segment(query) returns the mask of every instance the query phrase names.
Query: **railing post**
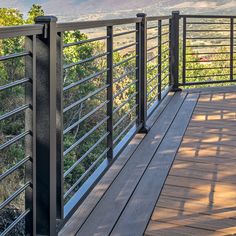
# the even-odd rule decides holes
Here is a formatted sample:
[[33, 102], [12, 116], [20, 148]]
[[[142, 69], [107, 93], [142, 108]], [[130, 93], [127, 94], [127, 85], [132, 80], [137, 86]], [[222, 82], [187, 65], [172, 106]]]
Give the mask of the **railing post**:
[[64, 127], [63, 120], [63, 32], [60, 32], [56, 34], [57, 49], [56, 50], [56, 81], [57, 85], [56, 100], [56, 128], [57, 134], [56, 132], [57, 152], [57, 203], [56, 201], [57, 207], [57, 219], [63, 219], [64, 215], [64, 175], [63, 177], [64, 169], [64, 163], [63, 154], [64, 150], [63, 137], [63, 131]]
[[137, 127], [140, 127], [141, 123], [140, 106], [139, 108], [140, 102], [140, 68], [140, 56], [141, 52], [140, 47], [141, 42], [140, 41], [141, 36], [140, 31], [141, 26], [139, 21], [138, 23], [136, 23], [136, 57], [136, 81], [137, 79], [136, 88], [136, 102], [137, 106], [136, 111], [136, 116], [138, 117], [137, 122]]
[[230, 80], [231, 80], [235, 79], [233, 78], [234, 70], [234, 19], [235, 18], [231, 17], [230, 22]]
[[35, 95], [36, 87], [36, 36], [29, 36], [25, 38], [25, 49], [31, 53], [31, 55], [25, 58], [25, 74], [26, 78], [31, 78], [31, 81], [26, 84], [25, 89], [25, 103], [30, 105], [30, 109], [25, 110], [25, 130], [30, 130], [32, 134], [25, 137], [25, 154], [30, 157], [31, 161], [26, 163], [25, 172], [25, 182], [31, 182], [32, 185], [31, 188], [27, 188], [25, 194], [25, 208], [30, 209], [30, 213], [26, 216], [25, 223], [26, 235], [36, 235], [36, 217], [35, 213], [36, 193], [35, 173], [36, 171], [36, 161], [35, 159], [36, 155], [35, 151], [36, 133], [35, 126], [36, 122], [35, 117], [36, 119], [35, 109], [36, 93]]
[[179, 11], [173, 11], [172, 14], [171, 24], [170, 41], [171, 48], [170, 49], [170, 55], [171, 57], [170, 62], [171, 60], [170, 71], [171, 75], [170, 76], [171, 81], [170, 83], [172, 87], [172, 91], [179, 91], [182, 89], [179, 89], [179, 25], [180, 15]]
[[108, 52], [107, 59], [107, 83], [109, 86], [107, 89], [107, 98], [108, 102], [107, 107], [107, 115], [109, 118], [107, 122], [107, 130], [109, 133], [107, 137], [107, 146], [109, 149], [107, 156], [109, 160], [113, 159], [113, 26], [108, 26], [107, 29], [107, 37], [108, 35], [107, 42], [107, 54]]
[[140, 113], [140, 121], [142, 125], [141, 129], [140, 130], [141, 133], [147, 133], [149, 130], [149, 126], [148, 128], [146, 124], [147, 118], [147, 21], [146, 14], [144, 13], [141, 13], [137, 14], [137, 17], [141, 17], [142, 19], [141, 25], [139, 29], [140, 29], [140, 43], [139, 41], [140, 47], [140, 55], [139, 57], [140, 61], [139, 65], [140, 75], [140, 92], [139, 90], [140, 96], [140, 101], [139, 105]]
[[56, 235], [56, 189], [57, 183], [56, 179], [57, 171], [56, 169], [57, 165], [56, 155], [57, 151], [56, 140], [56, 93], [57, 89], [56, 74], [56, 65], [57, 61], [56, 54], [57, 43], [56, 30], [56, 24], [57, 18], [52, 16], [36, 17], [36, 23], [45, 25], [44, 35], [40, 35], [37, 39], [37, 43], [36, 74], [36, 169], [36, 233], [39, 235], [48, 235], [52, 236]]
[[162, 67], [162, 21], [160, 20], [158, 20], [158, 100], [161, 101], [162, 97], [162, 73], [161, 75]]

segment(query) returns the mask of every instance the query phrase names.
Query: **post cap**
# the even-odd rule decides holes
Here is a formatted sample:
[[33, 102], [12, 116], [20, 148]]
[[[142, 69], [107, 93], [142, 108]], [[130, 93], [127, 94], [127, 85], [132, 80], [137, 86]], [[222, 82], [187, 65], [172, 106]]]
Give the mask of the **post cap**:
[[140, 17], [146, 17], [148, 15], [145, 13], [139, 13], [135, 16]]
[[53, 22], [57, 22], [58, 18], [57, 20], [57, 17], [53, 16], [39, 16], [35, 18], [35, 22], [38, 23], [42, 23]]
[[175, 14], [175, 15], [179, 15], [180, 13], [180, 11], [172, 11], [172, 15]]

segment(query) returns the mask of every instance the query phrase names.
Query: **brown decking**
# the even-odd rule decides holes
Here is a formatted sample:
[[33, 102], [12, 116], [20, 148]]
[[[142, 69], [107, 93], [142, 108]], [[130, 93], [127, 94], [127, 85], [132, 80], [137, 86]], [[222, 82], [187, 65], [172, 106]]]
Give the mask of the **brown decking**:
[[236, 235], [236, 170], [235, 172], [236, 163], [236, 93], [221, 93], [217, 94], [201, 95], [197, 104], [181, 145], [154, 211], [146, 231], [146, 235]]
[[132, 236], [147, 235], [230, 235], [236, 233], [236, 128], [236, 95], [235, 88], [224, 88], [225, 92], [219, 93], [218, 89], [211, 91], [205, 90], [201, 95], [196, 89], [194, 93], [185, 92], [168, 95], [159, 108], [147, 122], [151, 129], [146, 136], [141, 134], [137, 135], [85, 200], [61, 231], [59, 235], [79, 235], [86, 236], [94, 235], [98, 236], [113, 235], [127, 235]]

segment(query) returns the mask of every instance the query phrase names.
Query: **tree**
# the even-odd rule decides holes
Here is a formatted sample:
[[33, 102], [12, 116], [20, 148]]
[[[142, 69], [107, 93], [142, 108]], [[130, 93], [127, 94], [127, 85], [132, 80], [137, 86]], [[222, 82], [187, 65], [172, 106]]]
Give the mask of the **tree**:
[[28, 12], [28, 19], [26, 21], [27, 24], [33, 24], [36, 17], [38, 16], [42, 16], [44, 15], [44, 11], [42, 7], [43, 6], [41, 6], [37, 4], [33, 4], [31, 8]]

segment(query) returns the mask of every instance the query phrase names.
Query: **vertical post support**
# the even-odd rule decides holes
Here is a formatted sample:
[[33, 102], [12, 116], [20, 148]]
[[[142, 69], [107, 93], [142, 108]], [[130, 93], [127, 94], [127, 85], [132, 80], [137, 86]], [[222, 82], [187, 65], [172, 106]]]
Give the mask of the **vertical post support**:
[[57, 45], [56, 52], [56, 81], [57, 85], [56, 98], [56, 126], [57, 158], [57, 203], [57, 219], [63, 219], [64, 217], [64, 175], [63, 177], [64, 169], [64, 161], [63, 154], [64, 150], [63, 137], [63, 131], [64, 127], [63, 122], [63, 80], [64, 82], [63, 73], [63, 32], [60, 32], [56, 34], [56, 41]]
[[179, 25], [180, 15], [179, 11], [174, 11], [173, 13], [172, 11], [171, 28], [171, 35], [170, 40], [171, 46], [170, 50], [171, 54], [171, 63], [170, 67], [171, 77], [171, 81], [172, 91], [181, 91], [181, 89], [179, 89]]
[[233, 57], [234, 53], [234, 19], [235, 18], [231, 17], [230, 22], [230, 80], [233, 80], [233, 76], [234, 72], [233, 68], [234, 66], [234, 57], [233, 59], [234, 55]]
[[140, 13], [136, 15], [138, 16], [136, 17], [141, 17], [142, 19], [140, 30], [140, 69], [140, 117], [140, 121], [142, 125], [140, 131], [140, 133], [146, 133], [150, 130], [146, 123], [147, 121], [147, 21], [146, 14], [142, 13]]
[[162, 97], [162, 72], [161, 74], [162, 70], [162, 20], [158, 20], [158, 100], [161, 101]]
[[109, 135], [107, 137], [107, 146], [109, 149], [107, 156], [109, 160], [113, 159], [113, 26], [107, 26], [107, 54], [108, 52], [107, 59], [107, 83], [109, 86], [107, 89], [107, 98], [108, 102], [107, 107], [107, 115], [109, 118], [107, 122], [107, 130], [109, 133]]
[[36, 190], [37, 194], [36, 203], [36, 233], [39, 235], [48, 235], [52, 236], [56, 235], [56, 198], [57, 182], [56, 178], [57, 172], [56, 168], [57, 164], [56, 156], [57, 152], [56, 137], [56, 94], [57, 90], [56, 65], [57, 58], [56, 57], [57, 42], [56, 37], [56, 24], [57, 18], [52, 16], [36, 17], [36, 24], [44, 24], [44, 35], [40, 35], [37, 39], [36, 80], [36, 157], [36, 164], [37, 168], [36, 177]]
[[182, 69], [182, 76], [183, 84], [187, 83], [186, 82], [186, 37], [187, 33], [186, 29], [187, 31], [186, 26], [187, 28], [186, 21], [186, 17], [184, 17], [183, 20], [183, 60], [182, 64], [183, 62]]
[[136, 116], [138, 117], [137, 122], [137, 127], [140, 127], [141, 123], [141, 119], [140, 104], [141, 99], [140, 94], [141, 87], [140, 80], [140, 67], [141, 49], [140, 45], [141, 47], [141, 25], [138, 21], [138, 23], [136, 23], [136, 58], [136, 81], [137, 79], [136, 88], [136, 94], [137, 92], [136, 98], [136, 102], [137, 106], [136, 111]]
[[35, 128], [36, 122], [36, 109], [35, 111], [36, 105], [35, 106], [36, 98], [36, 35], [32, 36], [25, 37], [25, 49], [30, 52], [30, 55], [25, 58], [25, 78], [31, 78], [31, 81], [26, 84], [25, 89], [25, 104], [30, 104], [30, 108], [25, 111], [25, 130], [30, 130], [31, 134], [26, 136], [25, 141], [25, 152], [26, 156], [30, 157], [30, 161], [27, 162], [25, 168], [25, 182], [31, 182], [31, 187], [26, 189], [25, 196], [25, 203], [26, 209], [30, 209], [30, 213], [26, 216], [25, 223], [26, 235], [36, 235], [36, 213], [35, 209], [36, 197], [36, 174], [35, 176], [36, 168], [36, 148], [35, 150], [36, 142], [36, 132]]

